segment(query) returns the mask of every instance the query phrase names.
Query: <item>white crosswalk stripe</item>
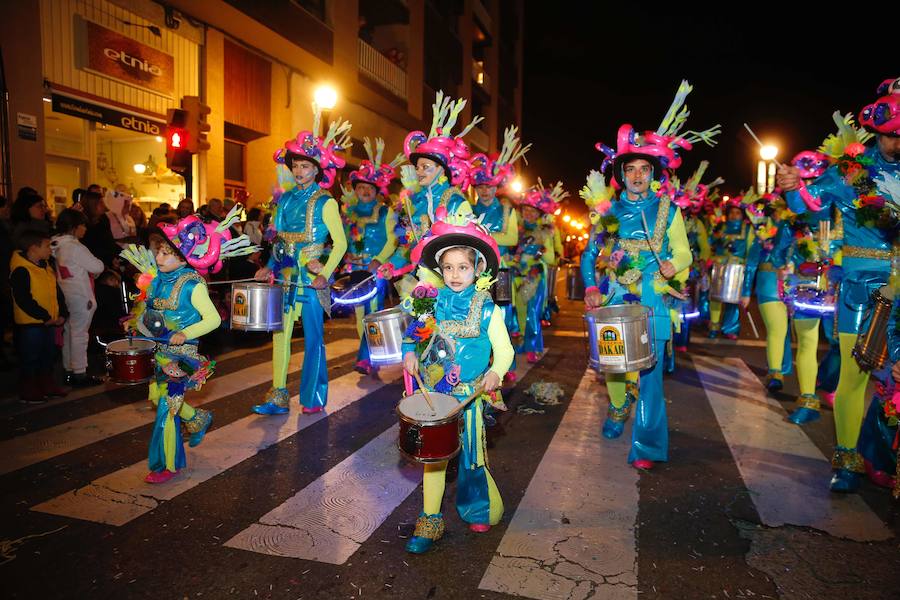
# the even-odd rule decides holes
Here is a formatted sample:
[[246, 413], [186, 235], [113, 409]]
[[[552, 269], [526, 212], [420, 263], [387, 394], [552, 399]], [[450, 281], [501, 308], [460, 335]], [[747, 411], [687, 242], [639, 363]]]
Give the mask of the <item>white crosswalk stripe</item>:
[[[15, 471], [39, 462], [47, 460], [153, 422], [155, 417], [155, 409], [147, 401], [122, 406], [14, 438], [0, 441], [0, 475]], [[271, 362], [264, 362], [251, 367], [220, 376], [214, 376], [200, 391], [191, 394], [189, 402], [194, 406], [199, 406], [223, 397], [272, 380]], [[326, 356], [331, 360], [358, 349], [358, 340], [342, 339], [326, 345]], [[304, 352], [299, 352], [290, 357], [289, 373], [299, 372]]]

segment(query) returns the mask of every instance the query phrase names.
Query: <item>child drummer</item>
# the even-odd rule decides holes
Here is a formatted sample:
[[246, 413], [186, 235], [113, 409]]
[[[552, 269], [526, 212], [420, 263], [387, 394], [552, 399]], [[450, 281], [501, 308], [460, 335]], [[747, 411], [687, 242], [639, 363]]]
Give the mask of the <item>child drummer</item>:
[[232, 240], [229, 227], [238, 221], [242, 206], [237, 204], [222, 222], [206, 224], [193, 214], [176, 224], [152, 229], [150, 235], [150, 250], [130, 244], [121, 254], [141, 272], [137, 282], [140, 292], [125, 327], [134, 334], [160, 340], [155, 353], [155, 375], [150, 384], [149, 399], [158, 407], [149, 450], [149, 472], [144, 481], [155, 484], [165, 483], [186, 466], [181, 430], [182, 424], [189, 435], [189, 447], [198, 446], [212, 422], [212, 412], [199, 408], [192, 408], [185, 400], [186, 391], [199, 389], [214, 372], [215, 362], [198, 353], [196, 339], [218, 328], [221, 322], [218, 311], [210, 299], [204, 275], [221, 270], [222, 259], [258, 251], [245, 235]]
[[[411, 260], [439, 272], [446, 286], [438, 290], [423, 281], [404, 302], [404, 306], [415, 317], [404, 340], [404, 368], [412, 375], [421, 377], [427, 390], [448, 394], [461, 401], [480, 389], [483, 393], [463, 411], [464, 425], [461, 435], [456, 504], [459, 515], [474, 532], [486, 532], [503, 517], [503, 505], [498, 489], [488, 468], [482, 412], [485, 400], [505, 411], [498, 389], [514, 357], [502, 310], [496, 309], [488, 291], [499, 266], [499, 253], [497, 243], [486, 229], [472, 221], [470, 216], [457, 216], [450, 222], [438, 220], [412, 251]], [[443, 536], [445, 528], [441, 510], [447, 462], [424, 464], [424, 506], [406, 550], [412, 553], [425, 553]]]

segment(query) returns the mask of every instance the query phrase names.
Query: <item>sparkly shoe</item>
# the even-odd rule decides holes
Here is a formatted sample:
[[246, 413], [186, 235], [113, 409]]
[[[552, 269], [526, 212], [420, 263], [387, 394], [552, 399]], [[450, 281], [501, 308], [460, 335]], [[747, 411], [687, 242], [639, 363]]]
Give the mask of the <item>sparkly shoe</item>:
[[856, 492], [860, 485], [860, 479], [861, 475], [864, 471], [864, 466], [862, 458], [858, 453], [855, 448], [848, 448], [836, 445], [832, 460], [832, 466], [834, 470], [830, 485], [831, 492], [844, 493], [849, 493]]
[[183, 422], [186, 430], [190, 433], [189, 440], [189, 447], [195, 447], [201, 443], [207, 431], [211, 424], [213, 419], [211, 411], [197, 408], [193, 418]]
[[444, 534], [445, 530], [445, 525], [442, 517], [442, 513], [428, 515], [422, 512], [416, 522], [416, 526], [413, 535], [406, 545], [406, 550], [411, 553], [420, 554], [424, 553], [431, 549], [435, 542], [439, 540]]
[[264, 415], [277, 415], [289, 413], [289, 394], [287, 388], [276, 388], [272, 387], [266, 394], [264, 403], [252, 406], [252, 411], [257, 414]]
[[513, 371], [508, 371], [505, 376], [504, 379], [505, 379], [505, 383], [512, 385], [513, 384], [517, 381], [517, 376], [515, 372]]
[[803, 394], [796, 401], [797, 407], [793, 413], [788, 417], [789, 421], [798, 425], [802, 425], [808, 423], [818, 420], [821, 416], [819, 411], [820, 405], [818, 397], [814, 394]]
[[610, 439], [616, 439], [623, 433], [625, 421], [628, 419], [631, 402], [631, 398], [626, 393], [626, 400], [621, 408], [617, 408], [611, 403], [609, 404], [607, 417], [604, 422], [602, 430], [603, 437]]
[[767, 391], [771, 392], [775, 392], [780, 391], [783, 387], [783, 376], [780, 372], [769, 372], [766, 383], [766, 387]]
[[152, 484], [160, 484], [165, 483], [172, 479], [177, 473], [165, 469], [161, 471], [152, 471], [146, 476], [144, 482]]
[[540, 359], [539, 355], [535, 352], [528, 352], [526, 356], [526, 359], [529, 364], [536, 364], [539, 360]]
[[738, 337], [736, 334], [726, 333], [727, 334], [723, 334], [723, 337], [728, 340], [734, 341], [738, 339]]

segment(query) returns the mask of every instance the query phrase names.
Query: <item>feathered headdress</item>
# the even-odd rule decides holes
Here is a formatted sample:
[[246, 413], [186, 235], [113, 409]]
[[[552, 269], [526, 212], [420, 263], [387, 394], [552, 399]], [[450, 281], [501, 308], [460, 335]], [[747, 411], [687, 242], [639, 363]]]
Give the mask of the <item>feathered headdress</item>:
[[492, 158], [483, 153], [475, 154], [470, 162], [470, 178], [472, 185], [485, 185], [503, 187], [515, 174], [514, 164], [521, 158], [527, 165], [527, 159], [523, 158], [532, 145], [522, 146], [517, 126], [508, 126], [504, 133], [504, 141], [499, 154]]
[[539, 210], [546, 214], [554, 214], [560, 207], [562, 200], [568, 197], [569, 193], [564, 190], [562, 182], [558, 182], [551, 188], [544, 187], [542, 180], [538, 177], [538, 184], [525, 194], [524, 198], [519, 202], [520, 206], [530, 206]]
[[373, 185], [385, 197], [388, 193], [388, 185], [396, 176], [396, 167], [404, 162], [404, 155], [400, 152], [388, 163], [382, 163], [385, 144], [383, 138], [376, 138], [374, 151], [369, 138], [364, 139], [364, 148], [369, 159], [362, 161], [359, 168], [351, 173], [349, 177], [352, 185], [359, 183], [367, 183]]
[[306, 130], [299, 132], [295, 138], [286, 141], [283, 147], [277, 150], [273, 156], [273, 160], [291, 170], [294, 159], [302, 159], [312, 161], [318, 168], [317, 181], [322, 188], [330, 188], [334, 183], [336, 169], [341, 168], [346, 164], [344, 159], [336, 153], [348, 150], [352, 145], [350, 138], [351, 123], [340, 118], [331, 122], [324, 138], [320, 138], [321, 110], [317, 103], [312, 102], [314, 119], [312, 131]]

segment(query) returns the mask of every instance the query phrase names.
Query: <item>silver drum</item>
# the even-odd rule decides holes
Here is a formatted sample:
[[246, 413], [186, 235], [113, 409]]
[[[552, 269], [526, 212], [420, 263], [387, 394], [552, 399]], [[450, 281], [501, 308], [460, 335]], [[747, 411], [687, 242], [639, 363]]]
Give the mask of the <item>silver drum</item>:
[[738, 304], [741, 297], [741, 293], [745, 275], [745, 265], [737, 263], [730, 263], [726, 264], [718, 263], [714, 263], [712, 269], [710, 291], [710, 299], [727, 304]]
[[273, 285], [257, 282], [246, 282], [232, 284], [231, 311], [231, 329], [246, 331], [261, 331], [268, 332], [283, 330], [283, 290], [281, 286]]
[[365, 334], [371, 363], [381, 365], [402, 363], [402, 343], [404, 334], [410, 322], [410, 317], [398, 307], [394, 307], [366, 315], [363, 320]]
[[617, 373], [636, 372], [651, 368], [656, 364], [657, 359], [655, 350], [652, 311], [647, 307], [635, 304], [625, 304], [602, 307], [588, 311], [584, 318], [590, 347], [590, 366], [601, 373]]
[[580, 266], [570, 265], [567, 270], [566, 283], [567, 298], [570, 300], [583, 301], [585, 296], [585, 288]]
[[548, 266], [547, 269], [547, 283], [549, 292], [549, 296], [553, 297], [556, 293], [556, 289], [558, 276], [559, 266]]
[[509, 268], [499, 268], [497, 275], [497, 279], [492, 288], [493, 299], [495, 304], [499, 306], [506, 306], [512, 303], [513, 299], [512, 275]]

